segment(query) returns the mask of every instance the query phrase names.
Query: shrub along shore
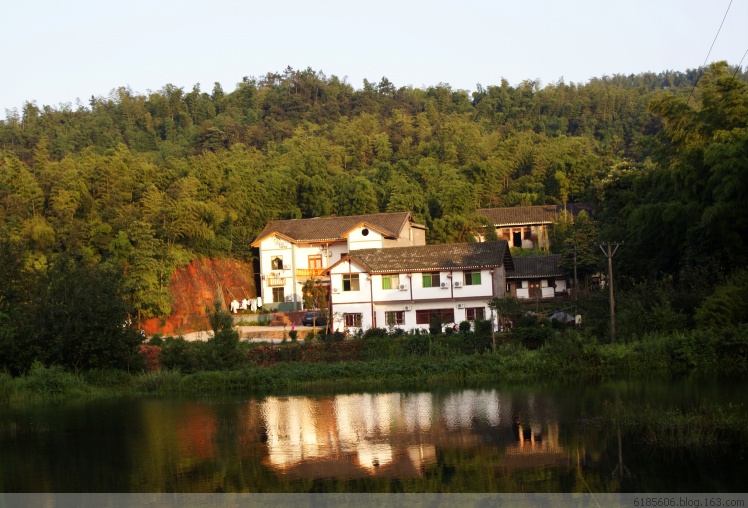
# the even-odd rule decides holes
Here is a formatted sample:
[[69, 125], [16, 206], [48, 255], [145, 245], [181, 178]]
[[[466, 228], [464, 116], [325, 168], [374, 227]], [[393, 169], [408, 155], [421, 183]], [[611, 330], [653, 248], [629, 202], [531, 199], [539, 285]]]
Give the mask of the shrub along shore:
[[744, 377], [748, 371], [748, 324], [729, 329], [651, 334], [624, 344], [601, 344], [572, 330], [558, 332], [538, 327], [536, 336], [500, 335], [494, 352], [491, 337], [470, 332], [442, 335], [387, 334], [387, 330], [371, 330], [361, 337], [343, 341], [332, 336], [323, 340], [289, 341], [279, 345], [258, 345], [241, 342], [234, 344], [219, 341], [189, 342], [179, 338], [160, 339], [159, 369], [146, 372], [103, 371], [99, 370], [71, 373], [57, 366], [47, 367], [37, 363], [25, 376], [14, 377], [0, 373], [0, 404], [6, 404], [88, 397], [159, 395], [197, 395], [219, 393], [307, 393], [313, 390], [358, 390], [425, 389], [445, 386], [458, 387], [560, 380], [598, 380], [616, 378], [696, 374], [708, 376]]

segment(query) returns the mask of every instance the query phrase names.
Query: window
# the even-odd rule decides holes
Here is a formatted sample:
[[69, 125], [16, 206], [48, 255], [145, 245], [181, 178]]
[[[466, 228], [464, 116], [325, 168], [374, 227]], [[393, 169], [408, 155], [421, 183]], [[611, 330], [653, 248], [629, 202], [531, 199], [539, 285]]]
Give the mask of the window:
[[481, 285], [481, 271], [464, 271], [464, 285]]
[[449, 309], [416, 310], [416, 324], [425, 324], [429, 325], [433, 322], [446, 323], [450, 323], [454, 322], [454, 309], [449, 308]]
[[385, 311], [385, 322], [387, 326], [403, 325], [405, 324], [404, 315], [404, 311]]
[[385, 290], [394, 289], [398, 289], [399, 281], [399, 275], [382, 275], [382, 289]]
[[282, 270], [283, 268], [283, 260], [282, 256], [272, 256], [271, 259], [271, 269], [274, 270]]
[[434, 272], [432, 273], [423, 273], [423, 288], [436, 287], [440, 287], [440, 272]]
[[362, 327], [362, 313], [345, 313], [344, 316], [345, 327]]
[[285, 296], [284, 287], [272, 287], [273, 302], [277, 303], [284, 302], [285, 300]]
[[466, 317], [467, 321], [485, 320], [485, 308], [481, 307], [475, 308], [466, 308]]
[[522, 247], [522, 244], [521, 231], [513, 231], [512, 234], [512, 246], [517, 247]]
[[359, 282], [359, 274], [343, 274], [343, 291], [360, 291]]
[[308, 268], [311, 269], [319, 269], [323, 268], [322, 265], [322, 256], [320, 255], [311, 255], [309, 256], [308, 257]]

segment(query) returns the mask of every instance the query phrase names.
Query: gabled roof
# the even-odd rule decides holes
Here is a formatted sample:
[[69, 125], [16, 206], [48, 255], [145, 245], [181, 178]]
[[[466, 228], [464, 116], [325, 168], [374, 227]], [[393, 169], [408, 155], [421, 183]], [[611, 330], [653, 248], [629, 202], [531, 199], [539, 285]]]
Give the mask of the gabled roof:
[[[541, 205], [537, 206], [524, 206], [497, 208], [483, 208], [476, 211], [477, 214], [488, 218], [494, 225], [499, 226], [529, 225], [534, 224], [549, 224], [555, 222], [558, 216], [564, 209], [564, 205]], [[592, 207], [588, 204], [582, 203], [577, 204], [567, 204], [565, 209], [575, 217], [583, 210], [590, 213]]]
[[405, 247], [397, 247], [381, 249], [365, 249], [352, 251], [344, 260], [349, 259], [370, 273], [391, 273], [478, 269], [505, 266], [508, 270], [512, 269], [512, 261], [507, 242], [502, 240], [476, 243], [445, 244]]
[[517, 279], [538, 278], [559, 277], [563, 275], [560, 268], [561, 254], [554, 255], [538, 256], [521, 256], [513, 258], [514, 266], [514, 272], [507, 272], [507, 279]]
[[[304, 242], [342, 241], [350, 230], [363, 223], [380, 232], [387, 238], [397, 238], [408, 221], [413, 221], [410, 212], [394, 212], [363, 215], [316, 218], [306, 219], [278, 220], [270, 221], [251, 245], [256, 248], [262, 240], [269, 236], [276, 234], [297, 243]], [[424, 227], [419, 225], [413, 224], [417, 227]]]

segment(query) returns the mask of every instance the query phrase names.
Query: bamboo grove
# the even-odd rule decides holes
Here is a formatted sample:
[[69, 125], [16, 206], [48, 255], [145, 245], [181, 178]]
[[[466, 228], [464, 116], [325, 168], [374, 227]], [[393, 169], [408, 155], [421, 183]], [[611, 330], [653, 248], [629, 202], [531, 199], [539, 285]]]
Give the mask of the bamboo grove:
[[168, 282], [173, 269], [198, 255], [253, 259], [249, 244], [269, 219], [409, 211], [428, 228], [429, 243], [471, 241], [486, 223], [475, 211], [482, 207], [593, 202], [598, 237], [626, 242], [626, 254], [619, 260], [621, 275], [639, 280], [689, 276], [713, 281], [703, 297], [747, 262], [748, 116], [747, 74], [720, 62], [704, 70], [605, 76], [580, 84], [559, 82], [543, 86], [537, 81], [480, 86], [472, 94], [443, 84], [426, 88], [398, 87], [385, 78], [356, 89], [345, 80], [316, 71], [291, 69], [257, 78], [245, 78], [227, 93], [217, 83], [209, 94], [196, 85], [189, 91], [170, 85], [144, 95], [123, 87], [84, 103], [40, 107], [33, 101], [7, 113], [0, 125], [0, 253], [3, 284], [0, 290], [0, 323], [12, 321], [18, 308], [33, 300], [35, 291], [52, 286], [51, 274], [69, 272], [70, 264], [116, 275], [118, 293], [139, 317], [169, 314]]

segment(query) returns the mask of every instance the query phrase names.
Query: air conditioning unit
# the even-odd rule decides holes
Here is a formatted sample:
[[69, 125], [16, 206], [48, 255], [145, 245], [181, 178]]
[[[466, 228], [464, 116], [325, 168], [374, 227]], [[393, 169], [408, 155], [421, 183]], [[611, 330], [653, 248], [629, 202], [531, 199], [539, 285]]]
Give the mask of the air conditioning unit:
[[464, 309], [465, 307], [466, 306], [462, 303], [458, 303], [457, 305], [457, 309]]
[[463, 283], [459, 281], [455, 281], [454, 283], [454, 287], [458, 288], [462, 287]]
[[332, 292], [335, 294], [339, 294], [340, 292], [340, 288], [338, 287], [334, 287], [333, 289], [332, 287]]
[[406, 284], [400, 284], [399, 286], [399, 290], [402, 291], [406, 291], [408, 288]]
[[413, 307], [411, 306], [404, 306], [404, 310], [407, 311], [412, 311]]
[[441, 282], [440, 288], [445, 289], [449, 288], [449, 283], [447, 282]]

